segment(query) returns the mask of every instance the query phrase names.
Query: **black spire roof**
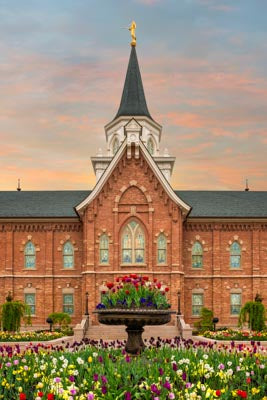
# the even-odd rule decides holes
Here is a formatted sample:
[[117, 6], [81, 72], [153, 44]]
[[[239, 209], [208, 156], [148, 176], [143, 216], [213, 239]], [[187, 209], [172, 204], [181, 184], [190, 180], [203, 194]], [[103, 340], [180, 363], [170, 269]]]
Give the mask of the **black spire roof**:
[[132, 46], [131, 51], [127, 72], [122, 95], [121, 100], [120, 106], [115, 118], [122, 116], [146, 116], [152, 119], [147, 107], [141, 76], [139, 68], [137, 56], [135, 46]]

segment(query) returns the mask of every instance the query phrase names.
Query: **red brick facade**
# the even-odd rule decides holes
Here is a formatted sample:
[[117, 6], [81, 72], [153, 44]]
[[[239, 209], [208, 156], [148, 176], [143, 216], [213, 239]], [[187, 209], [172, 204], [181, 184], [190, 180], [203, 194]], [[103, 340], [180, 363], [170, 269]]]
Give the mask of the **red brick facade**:
[[[92, 320], [96, 321], [92, 313], [100, 299], [100, 289], [105, 281], [112, 281], [115, 277], [133, 272], [147, 275], [152, 278], [156, 277], [170, 287], [168, 294], [173, 309], [177, 311], [177, 291], [181, 290], [181, 310], [187, 322], [192, 323], [196, 319], [192, 315], [192, 294], [203, 294], [203, 305], [213, 310], [220, 320], [220, 325], [237, 325], [237, 317], [230, 314], [230, 293], [241, 293], [242, 304], [254, 298], [257, 292], [266, 298], [267, 290], [267, 222], [262, 220], [214, 220], [186, 218], [181, 209], [170, 197], [141, 153], [138, 158], [127, 158], [126, 151], [98, 194], [86, 207], [80, 220], [76, 218], [61, 220], [2, 220], [0, 227], [0, 303], [4, 302], [7, 293], [11, 291], [16, 299], [24, 299], [25, 293], [36, 293], [36, 312], [32, 319], [34, 325], [44, 325], [48, 314], [54, 311], [62, 311], [63, 303], [63, 294], [72, 293], [74, 300], [73, 324], [80, 322], [85, 309], [85, 293], [89, 292], [89, 310]], [[121, 232], [126, 223], [134, 219], [142, 226], [145, 233], [145, 262], [141, 265], [121, 265]], [[29, 270], [24, 267], [24, 245], [30, 240], [34, 243], [36, 250], [36, 268]], [[160, 233], [164, 233], [167, 239], [167, 265], [157, 265], [157, 238]], [[104, 232], [109, 237], [109, 264], [101, 265], [99, 257], [99, 238]], [[237, 269], [230, 268], [230, 256], [229, 247], [236, 240], [241, 246], [241, 267]], [[70, 241], [74, 249], [74, 269], [63, 268], [63, 246], [66, 241]], [[203, 268], [192, 268], [192, 247], [196, 240], [201, 243], [203, 250]]]

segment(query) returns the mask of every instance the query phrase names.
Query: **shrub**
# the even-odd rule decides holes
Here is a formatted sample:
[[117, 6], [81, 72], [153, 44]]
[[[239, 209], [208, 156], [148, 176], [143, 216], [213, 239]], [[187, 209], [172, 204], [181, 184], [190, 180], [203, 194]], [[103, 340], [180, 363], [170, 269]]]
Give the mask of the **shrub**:
[[194, 323], [195, 326], [199, 332], [203, 332], [208, 330], [212, 330], [213, 328], [213, 321], [212, 323], [213, 317], [213, 311], [208, 309], [208, 308], [203, 307], [201, 310], [201, 313], [200, 320]]
[[254, 331], [261, 331], [265, 328], [265, 324], [266, 314], [265, 308], [261, 301], [257, 300], [256, 301], [252, 301], [245, 303], [245, 304], [241, 309], [239, 317], [239, 325], [242, 327], [244, 323], [248, 322], [248, 327]]
[[53, 325], [58, 325], [59, 327], [64, 329], [68, 327], [71, 322], [71, 318], [69, 314], [62, 312], [56, 312], [49, 314], [48, 318], [51, 318], [53, 322]]
[[21, 323], [21, 319], [24, 319], [24, 322], [29, 325], [31, 324], [30, 313], [30, 308], [24, 303], [18, 300], [14, 301], [10, 293], [9, 293], [4, 304], [1, 305], [1, 322], [3, 331], [15, 332], [20, 330]]

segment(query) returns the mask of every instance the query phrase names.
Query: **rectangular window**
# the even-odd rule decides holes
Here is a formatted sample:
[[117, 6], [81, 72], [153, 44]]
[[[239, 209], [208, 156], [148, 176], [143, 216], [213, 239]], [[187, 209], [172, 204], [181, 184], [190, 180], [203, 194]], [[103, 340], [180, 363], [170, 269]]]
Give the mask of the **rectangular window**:
[[241, 308], [241, 293], [231, 293], [230, 298], [230, 314], [233, 315], [239, 315]]
[[233, 268], [240, 268], [241, 264], [241, 256], [239, 255], [231, 255], [230, 258], [230, 267]]
[[197, 293], [199, 294], [194, 293], [193, 295], [192, 293], [192, 315], [195, 316], [200, 316], [202, 307], [203, 307], [203, 296], [202, 292], [201, 294]]
[[192, 255], [192, 267], [195, 268], [202, 268], [203, 264], [203, 256], [201, 255]]
[[24, 295], [25, 305], [26, 303], [29, 308], [31, 313], [31, 315], [35, 315], [36, 311], [36, 303], [35, 293], [25, 293]]
[[68, 314], [71, 315], [74, 313], [74, 298], [73, 294], [63, 294], [63, 312]]

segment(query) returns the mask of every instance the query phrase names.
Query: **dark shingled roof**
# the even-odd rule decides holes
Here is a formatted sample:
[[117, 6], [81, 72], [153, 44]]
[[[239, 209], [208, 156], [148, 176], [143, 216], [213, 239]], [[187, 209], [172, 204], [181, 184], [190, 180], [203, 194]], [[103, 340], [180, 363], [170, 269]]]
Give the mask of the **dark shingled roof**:
[[0, 218], [9, 218], [7, 217], [16, 218], [24, 217], [23, 218], [31, 217], [33, 218], [44, 217], [77, 217], [74, 207], [87, 197], [91, 191], [4, 191], [0, 193]]
[[[74, 207], [83, 201], [92, 191], [87, 190], [83, 191], [4, 191], [0, 192], [0, 218], [38, 218], [45, 217], [50, 218], [77, 217]], [[174, 191], [179, 197], [192, 207], [189, 217], [198, 217], [202, 218], [213, 217], [221, 217], [230, 218], [247, 217], [258, 218], [263, 217], [267, 218], [267, 191], [263, 192], [251, 191]]]
[[121, 100], [120, 106], [115, 118], [122, 116], [130, 116], [128, 115], [137, 116], [146, 116], [152, 119], [148, 110], [147, 106], [143, 87], [142, 80], [139, 68], [137, 56], [135, 47], [132, 46], [124, 87]]
[[219, 217], [232, 218], [243, 217], [247, 218], [251, 217], [256, 218], [263, 217], [267, 217], [267, 191], [175, 191], [176, 194], [183, 200], [192, 207], [189, 217]]

